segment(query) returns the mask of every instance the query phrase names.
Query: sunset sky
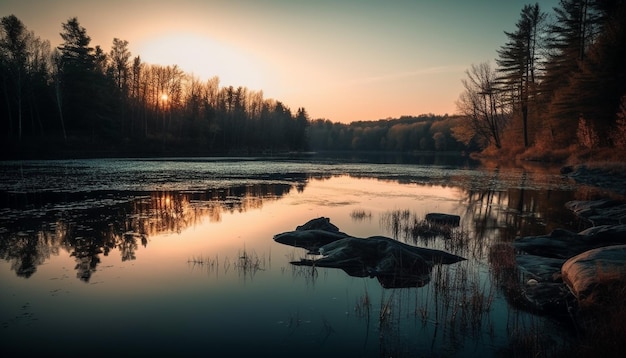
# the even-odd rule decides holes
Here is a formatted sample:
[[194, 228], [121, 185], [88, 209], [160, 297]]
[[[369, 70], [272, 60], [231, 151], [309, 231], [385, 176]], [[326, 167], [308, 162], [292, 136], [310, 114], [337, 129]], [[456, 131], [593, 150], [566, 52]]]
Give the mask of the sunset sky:
[[[186, 72], [204, 80], [217, 75], [222, 86], [245, 86], [252, 90], [263, 90], [265, 97], [279, 100], [294, 110], [305, 106], [311, 118], [326, 118], [338, 123], [429, 113], [452, 114], [456, 111], [454, 102], [462, 91], [461, 79], [465, 77], [464, 71], [473, 64], [495, 59], [497, 49], [507, 41], [503, 31], [513, 31], [522, 7], [529, 2], [521, 0], [492, 1], [480, 0], [400, 0], [386, 1], [358, 0], [180, 0], [176, 1], [156, 0], [0, 0], [0, 16], [15, 15], [38, 36], [56, 46], [60, 44], [61, 24], [75, 16], [91, 38], [91, 46], [99, 45], [108, 53], [114, 37], [127, 40], [133, 56], [139, 55], [144, 62], [165, 65], [178, 65]], [[551, 13], [558, 0], [539, 1], [544, 11]]]

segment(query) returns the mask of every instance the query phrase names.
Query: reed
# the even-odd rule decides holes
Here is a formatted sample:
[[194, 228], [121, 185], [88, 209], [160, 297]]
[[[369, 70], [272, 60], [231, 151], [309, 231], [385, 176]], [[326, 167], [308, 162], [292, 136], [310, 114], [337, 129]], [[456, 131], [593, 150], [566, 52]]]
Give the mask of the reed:
[[203, 266], [215, 266], [218, 261], [217, 256], [214, 258], [205, 257], [202, 255], [198, 255], [200, 256], [193, 256], [187, 260], [188, 264]]
[[266, 260], [264, 256], [260, 257], [257, 254], [254, 250], [250, 251], [246, 249], [244, 245], [244, 248], [238, 252], [238, 259], [235, 266], [239, 273], [245, 276], [253, 276], [256, 272], [261, 270], [265, 270], [266, 264]]
[[362, 209], [355, 209], [350, 213], [350, 217], [355, 221], [362, 221], [367, 220], [371, 221], [372, 215], [371, 211], [367, 211]]
[[388, 232], [394, 239], [421, 245], [434, 246], [456, 253], [462, 253], [467, 250], [470, 243], [470, 233], [462, 228], [444, 224], [429, 221], [408, 210], [393, 210], [381, 214], [379, 223], [382, 228]]
[[379, 326], [382, 328], [390, 325], [392, 318], [392, 308], [396, 291], [391, 291], [391, 295], [385, 299], [384, 294], [381, 298], [381, 305], [379, 313]]
[[360, 297], [358, 299], [355, 306], [355, 312], [358, 317], [363, 317], [367, 318], [368, 323], [369, 322], [372, 304], [371, 305], [371, 300], [367, 290], [366, 288], [364, 294]]
[[189, 258], [187, 262], [193, 270], [196, 267], [200, 267], [200, 269], [208, 273], [217, 272], [219, 265], [219, 259], [217, 255], [213, 258], [206, 256], [201, 255], [197, 256], [193, 256]]

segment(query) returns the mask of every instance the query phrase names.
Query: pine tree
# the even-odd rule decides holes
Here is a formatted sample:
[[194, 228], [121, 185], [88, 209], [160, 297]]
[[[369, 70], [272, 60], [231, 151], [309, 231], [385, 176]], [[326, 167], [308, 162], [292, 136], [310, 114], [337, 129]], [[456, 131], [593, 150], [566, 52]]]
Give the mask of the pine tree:
[[525, 147], [529, 146], [528, 124], [529, 108], [535, 94], [537, 66], [538, 62], [539, 30], [547, 15], [540, 11], [539, 4], [526, 5], [522, 10], [520, 19], [516, 25], [516, 32], [504, 32], [510, 40], [498, 51], [499, 57], [496, 61], [499, 66], [500, 76], [499, 80], [505, 91], [511, 93], [511, 107], [514, 112], [520, 111], [522, 121], [523, 141]]
[[577, 122], [581, 114], [579, 106], [581, 98], [578, 98], [579, 90], [571, 86], [571, 78], [579, 73], [586, 58], [590, 47], [597, 35], [600, 18], [592, 6], [593, 0], [561, 0], [559, 7], [554, 8], [556, 22], [549, 27], [548, 44], [550, 50], [546, 66], [546, 75], [542, 83], [541, 92], [546, 104], [547, 120], [551, 140], [555, 145], [564, 147], [572, 143], [572, 139], [576, 137]]

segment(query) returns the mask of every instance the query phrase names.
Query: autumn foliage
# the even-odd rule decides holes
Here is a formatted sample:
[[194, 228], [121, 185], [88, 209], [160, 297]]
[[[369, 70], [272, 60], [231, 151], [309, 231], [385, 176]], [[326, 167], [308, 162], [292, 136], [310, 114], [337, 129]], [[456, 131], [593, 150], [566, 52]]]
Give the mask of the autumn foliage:
[[[563, 0], [549, 13], [544, 12], [537, 4], [524, 6], [515, 31], [505, 33], [509, 41], [498, 50], [497, 67], [493, 69], [488, 62], [472, 66], [467, 72], [464, 91], [457, 102], [458, 111], [465, 118], [453, 132], [458, 139], [466, 142], [472, 140], [480, 144], [483, 150], [492, 147], [491, 153], [514, 153], [517, 158], [540, 160], [555, 160], [558, 153], [605, 148], [623, 149], [626, 136], [626, 23], [626, 6], [624, 1]], [[623, 155], [615, 158], [623, 161]]]

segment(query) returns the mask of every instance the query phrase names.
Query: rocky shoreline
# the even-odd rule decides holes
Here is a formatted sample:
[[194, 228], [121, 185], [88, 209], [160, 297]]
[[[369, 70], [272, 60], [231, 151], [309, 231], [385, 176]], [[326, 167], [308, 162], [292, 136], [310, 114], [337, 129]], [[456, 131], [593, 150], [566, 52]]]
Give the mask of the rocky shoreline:
[[561, 174], [566, 175], [577, 182], [604, 189], [609, 190], [623, 196], [626, 196], [626, 167], [622, 164], [613, 164], [591, 166], [586, 165], [566, 166], [560, 169]]
[[544, 314], [572, 319], [578, 326], [582, 320], [587, 322], [603, 318], [595, 313], [614, 310], [615, 299], [622, 300], [626, 295], [626, 201], [609, 199], [585, 201], [573, 201], [566, 203], [565, 207], [583, 220], [588, 222], [593, 226], [578, 233], [558, 228], [547, 235], [518, 237], [513, 244], [516, 269], [521, 275], [522, 281], [516, 290], [516, 297], [528, 308]]

